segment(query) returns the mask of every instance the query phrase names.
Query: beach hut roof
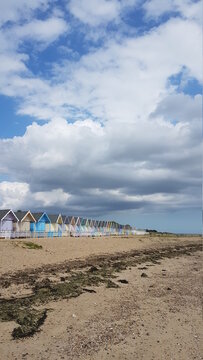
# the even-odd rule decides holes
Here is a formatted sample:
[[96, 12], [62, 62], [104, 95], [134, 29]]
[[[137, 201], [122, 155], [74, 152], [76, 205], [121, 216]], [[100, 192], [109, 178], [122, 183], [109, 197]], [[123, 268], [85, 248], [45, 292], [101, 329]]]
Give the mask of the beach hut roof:
[[17, 221], [18, 221], [18, 219], [14, 212], [10, 209], [3, 209], [1, 210], [0, 211], [0, 220], [3, 220], [6, 216], [7, 215], [11, 212], [13, 214]]
[[49, 221], [50, 222], [51, 222], [48, 215], [44, 212], [35, 212], [37, 213], [32, 213], [32, 214], [36, 220], [37, 222], [41, 219], [43, 215], [45, 215]]
[[66, 215], [61, 215], [62, 217], [63, 223], [65, 223]]
[[76, 221], [76, 225], [79, 226], [81, 225], [81, 219], [83, 218], [80, 217], [75, 218], [78, 219]]
[[66, 216], [65, 220], [65, 224], [70, 224], [72, 219], [72, 216]]
[[51, 223], [57, 223], [58, 219], [61, 215], [62, 214], [48, 214], [49, 220], [50, 218]]
[[8, 214], [10, 210], [8, 209], [4, 209], [6, 210], [0, 210], [0, 220], [1, 220]]
[[27, 215], [28, 215], [29, 213], [32, 218], [34, 222], [36, 222], [35, 217], [33, 215], [30, 211], [31, 210], [25, 211], [19, 210], [15, 212], [15, 214], [20, 222], [22, 222]]
[[83, 218], [81, 218], [81, 225], [86, 225], [87, 219]]
[[39, 220], [43, 215], [45, 213], [41, 212], [35, 212], [37, 213], [33, 213], [34, 218], [35, 216], [36, 221], [40, 221]]

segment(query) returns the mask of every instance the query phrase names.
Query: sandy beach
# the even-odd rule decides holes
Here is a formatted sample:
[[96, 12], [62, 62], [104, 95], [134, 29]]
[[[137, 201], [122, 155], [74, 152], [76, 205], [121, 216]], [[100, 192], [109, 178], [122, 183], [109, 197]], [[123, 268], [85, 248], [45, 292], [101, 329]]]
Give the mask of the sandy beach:
[[69, 260], [73, 260], [87, 257], [92, 255], [109, 254], [113, 254], [117, 252], [126, 252], [134, 249], [138, 250], [145, 249], [161, 248], [167, 245], [184, 244], [195, 241], [200, 240], [200, 237], [158, 236], [112, 236], [110, 237], [98, 237], [94, 238], [90, 237], [73, 238], [73, 237], [50, 238], [28, 239], [26, 241], [34, 243], [43, 247], [40, 251], [26, 248], [22, 248], [25, 240], [16, 239], [0, 241], [0, 273], [11, 272], [28, 268], [38, 267], [44, 265], [58, 263]]
[[[61, 359], [104, 360], [165, 359], [170, 360], [201, 359], [201, 303], [200, 299], [201, 285], [201, 237], [159, 236], [134, 236], [129, 237], [39, 239], [30, 242], [41, 246], [41, 248], [27, 248], [24, 240], [0, 240], [1, 265], [0, 272], [1, 295], [0, 350], [2, 359], [47, 359], [54, 360]], [[25, 325], [25, 319], [35, 315], [35, 310], [41, 321], [31, 334], [27, 334], [31, 327], [30, 323]], [[22, 333], [13, 331], [19, 326], [28, 332]]]

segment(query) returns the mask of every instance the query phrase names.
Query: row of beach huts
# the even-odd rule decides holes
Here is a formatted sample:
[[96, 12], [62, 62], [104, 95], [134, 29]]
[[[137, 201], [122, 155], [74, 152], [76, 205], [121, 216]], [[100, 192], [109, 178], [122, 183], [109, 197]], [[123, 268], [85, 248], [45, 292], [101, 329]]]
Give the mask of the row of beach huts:
[[136, 229], [131, 227], [130, 225], [121, 225], [114, 221], [108, 221], [96, 220], [73, 216], [68, 216], [60, 214], [48, 214], [45, 212], [35, 212], [18, 210], [17, 212], [10, 209], [6, 209], [4, 210], [0, 210], [0, 238], [29, 238], [52, 237], [73, 236], [77, 237], [82, 236], [97, 236], [120, 235], [128, 235], [136, 233]]

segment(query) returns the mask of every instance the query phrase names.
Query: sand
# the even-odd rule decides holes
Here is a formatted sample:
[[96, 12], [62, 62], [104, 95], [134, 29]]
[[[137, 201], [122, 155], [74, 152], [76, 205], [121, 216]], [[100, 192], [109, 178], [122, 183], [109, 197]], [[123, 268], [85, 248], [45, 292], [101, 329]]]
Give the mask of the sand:
[[[195, 241], [202, 239], [199, 237], [182, 237], [172, 236], [168, 237], [160, 236], [120, 236], [114, 237], [99, 237], [95, 238], [87, 237], [76, 238], [70, 237], [37, 239], [27, 240], [11, 239], [13, 240], [0, 240], [0, 274], [11, 271], [11, 272], [28, 268], [39, 267], [46, 264], [53, 264], [69, 260], [84, 258], [91, 255], [108, 254], [112, 254], [116, 252], [121, 252], [135, 249], [160, 248], [169, 245], [181, 244]], [[22, 247], [24, 241], [30, 241], [36, 244], [42, 245], [42, 250], [37, 250], [27, 249]]]
[[[19, 340], [13, 340], [11, 336], [12, 329], [17, 325], [13, 322], [0, 322], [0, 347], [1, 359], [11, 360], [26, 359], [55, 360], [62, 359], [73, 360], [77, 359], [82, 360], [133, 360], [137, 359], [150, 360], [185, 360], [202, 359], [201, 336], [201, 303], [200, 299], [201, 287], [201, 255], [200, 251], [164, 258], [154, 263], [148, 261], [119, 272], [115, 281], [121, 287], [107, 289], [104, 285], [94, 288], [96, 293], [83, 293], [79, 297], [66, 300], [52, 301], [45, 305], [49, 310], [47, 319], [34, 336]], [[135, 250], [143, 250], [156, 249], [157, 253], [162, 249], [168, 247], [174, 248], [177, 244], [185, 245], [199, 242], [201, 238], [179, 238], [175, 237], [165, 238], [129, 237], [131, 238], [81, 239], [74, 239], [70, 238], [49, 240], [49, 239], [37, 240], [43, 246], [43, 250], [29, 250], [15, 245], [15, 241], [3, 241], [0, 245], [4, 252], [9, 257], [13, 256], [12, 261], [5, 260], [1, 269], [2, 274], [29, 269], [50, 264], [56, 264], [65, 261], [87, 258], [87, 256]], [[16, 296], [14, 284], [7, 289], [10, 296]], [[21, 283], [22, 291], [28, 285]], [[120, 283], [119, 280], [126, 280], [127, 283]], [[144, 272], [146, 277], [141, 276]]]

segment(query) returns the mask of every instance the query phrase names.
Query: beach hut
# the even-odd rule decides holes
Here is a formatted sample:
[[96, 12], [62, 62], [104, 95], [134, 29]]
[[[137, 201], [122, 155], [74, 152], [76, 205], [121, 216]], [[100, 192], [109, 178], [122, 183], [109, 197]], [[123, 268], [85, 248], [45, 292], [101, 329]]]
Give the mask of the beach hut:
[[92, 219], [91, 222], [91, 226], [92, 228], [91, 232], [92, 236], [95, 236], [95, 229], [96, 231], [95, 226], [95, 220]]
[[116, 221], [115, 223], [115, 234], [118, 235], [119, 233], [119, 225]]
[[110, 235], [110, 221], [106, 221], [105, 224], [105, 235]]
[[98, 236], [99, 234], [99, 226], [98, 228], [99, 221], [97, 220], [94, 221], [94, 225], [95, 233], [94, 232], [95, 236]]
[[105, 222], [102, 220], [101, 219], [99, 226], [101, 236], [102, 235], [106, 235], [105, 230]]
[[86, 236], [90, 236], [91, 234], [90, 220], [88, 219], [86, 219], [86, 226], [85, 224], [86, 228]]
[[62, 214], [61, 217], [62, 215], [62, 236], [67, 236], [66, 232], [66, 228], [65, 223], [66, 215]]
[[81, 236], [82, 231], [82, 227], [81, 224], [82, 218], [81, 217], [77, 217], [76, 224], [76, 236]]
[[84, 218], [80, 217], [79, 216], [77, 224], [79, 233], [79, 236], [82, 236], [83, 234], [83, 227], [82, 222], [83, 224], [83, 219]]
[[68, 229], [69, 229], [70, 236], [75, 236], [76, 234], [76, 227], [77, 217], [72, 216], [68, 216], [66, 219], [66, 222], [65, 220]]
[[72, 216], [66, 216], [63, 224], [64, 231], [64, 235], [66, 236], [70, 236], [71, 234], [72, 229], [71, 226], [71, 222]]
[[118, 226], [118, 234], [121, 235], [122, 235], [122, 225], [120, 223]]
[[30, 237], [30, 224], [31, 222], [36, 223], [36, 221], [33, 215], [30, 211], [23, 211], [19, 210], [15, 212], [16, 217], [18, 218], [17, 229], [17, 236], [20, 237]]
[[71, 220], [72, 231], [72, 235], [74, 236], [78, 236], [78, 229], [79, 231], [78, 227], [77, 223], [78, 225], [78, 220], [79, 218], [75, 216], [73, 216]]
[[50, 230], [50, 226], [51, 222], [48, 216], [45, 212], [39, 212], [37, 213], [32, 213], [36, 221], [37, 222], [31, 222], [30, 225], [30, 229], [31, 233], [36, 234], [37, 237], [43, 236], [44, 237], [49, 236], [51, 235]]
[[63, 219], [61, 214], [48, 214], [48, 216], [50, 220], [50, 236], [56, 236], [61, 237], [62, 235], [62, 233]]
[[6, 210], [0, 210], [0, 237], [4, 238], [8, 238], [15, 237], [15, 233], [17, 229], [18, 218], [17, 217], [13, 211], [9, 209], [4, 209]]
[[98, 220], [98, 235], [101, 236], [103, 235], [103, 230], [102, 226], [103, 222], [100, 220]]
[[114, 223], [112, 220], [110, 223], [110, 235], [113, 235], [114, 233]]
[[105, 221], [102, 221], [102, 225], [101, 223], [102, 227], [102, 233], [105, 237], [107, 233], [107, 223], [109, 222]]
[[89, 234], [91, 237], [94, 233], [94, 227], [93, 220], [92, 219], [88, 219], [89, 225]]
[[88, 231], [87, 226], [87, 219], [85, 218], [81, 218], [81, 223], [80, 221], [81, 225], [81, 235], [83, 236], [87, 236]]
[[132, 229], [130, 225], [129, 224], [125, 224], [127, 225], [124, 225], [124, 232], [126, 235], [130, 235], [131, 233], [131, 229]]
[[117, 233], [117, 223], [114, 221], [112, 221], [111, 224], [111, 230], [112, 228], [111, 233], [114, 235], [118, 234]]

